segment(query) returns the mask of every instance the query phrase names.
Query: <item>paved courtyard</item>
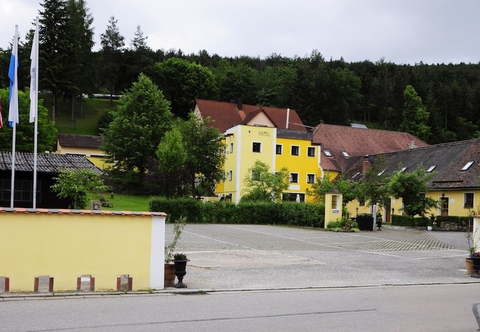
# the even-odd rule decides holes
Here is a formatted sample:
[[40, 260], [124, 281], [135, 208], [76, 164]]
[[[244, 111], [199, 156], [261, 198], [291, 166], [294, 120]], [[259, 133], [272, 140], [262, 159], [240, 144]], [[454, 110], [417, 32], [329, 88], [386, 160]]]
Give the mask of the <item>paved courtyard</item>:
[[[468, 254], [465, 233], [459, 232], [436, 232], [414, 229], [406, 229], [388, 226], [382, 227], [382, 231], [353, 233], [331, 232], [322, 230], [293, 228], [281, 226], [255, 225], [235, 225], [217, 224], [213, 225], [189, 224], [185, 228], [176, 251], [187, 253], [190, 260], [184, 281], [190, 289], [218, 290], [227, 289], [263, 289], [354, 286], [477, 282], [480, 280], [467, 276], [465, 269], [465, 258]], [[167, 244], [172, 239], [172, 225], [167, 224]]]

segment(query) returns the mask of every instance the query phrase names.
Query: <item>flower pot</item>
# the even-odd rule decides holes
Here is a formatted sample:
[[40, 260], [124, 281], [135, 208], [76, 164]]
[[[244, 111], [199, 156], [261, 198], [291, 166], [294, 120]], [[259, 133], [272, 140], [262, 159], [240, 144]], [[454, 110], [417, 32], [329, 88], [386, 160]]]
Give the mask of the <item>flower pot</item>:
[[168, 263], [169, 264], [164, 264], [164, 287], [174, 287], [175, 283], [175, 269], [174, 264]]
[[467, 275], [473, 275], [475, 271], [474, 270], [473, 266], [473, 262], [471, 258], [467, 258], [465, 259], [466, 265]]
[[470, 276], [476, 278], [480, 278], [479, 269], [480, 271], [480, 257], [476, 256], [471, 256], [471, 257], [473, 264], [474, 273]]
[[188, 287], [183, 283], [183, 278], [186, 274], [186, 267], [188, 260], [174, 260], [174, 272], [178, 279], [178, 283], [173, 287], [180, 288], [184, 288]]
[[356, 221], [358, 225], [359, 230], [366, 230], [373, 231], [374, 229], [373, 217], [371, 216], [357, 216], [356, 219]]

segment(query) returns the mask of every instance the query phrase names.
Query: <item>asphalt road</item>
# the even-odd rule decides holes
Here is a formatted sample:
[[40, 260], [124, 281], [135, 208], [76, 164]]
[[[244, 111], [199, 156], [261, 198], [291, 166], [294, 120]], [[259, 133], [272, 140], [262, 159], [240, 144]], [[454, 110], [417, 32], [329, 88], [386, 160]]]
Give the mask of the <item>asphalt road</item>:
[[32, 299], [0, 302], [0, 331], [16, 332], [21, 331], [44, 332], [48, 331], [101, 332], [124, 331], [142, 332], [151, 331], [202, 331], [350, 331], [361, 332], [409, 331], [436, 332], [474, 331], [479, 327], [472, 311], [472, 304], [480, 302], [477, 284], [447, 285], [365, 287], [341, 289], [241, 292], [218, 292], [201, 295], [176, 295], [165, 293], [146, 295], [119, 295], [84, 297], [53, 298], [42, 300]]

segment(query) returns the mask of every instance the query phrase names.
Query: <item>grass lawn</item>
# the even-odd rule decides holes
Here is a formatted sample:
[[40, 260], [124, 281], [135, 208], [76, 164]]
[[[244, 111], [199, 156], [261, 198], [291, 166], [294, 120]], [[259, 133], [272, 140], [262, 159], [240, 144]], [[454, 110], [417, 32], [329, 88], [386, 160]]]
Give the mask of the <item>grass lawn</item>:
[[113, 204], [113, 207], [102, 207], [103, 210], [128, 211], [148, 211], [148, 200], [150, 196], [129, 195], [123, 194], [114, 194], [113, 199], [109, 193], [103, 195], [108, 202]]
[[[80, 107], [77, 102], [75, 106], [75, 119], [73, 120], [71, 115], [69, 102], [61, 97], [59, 97], [57, 101], [56, 116], [55, 123], [58, 133], [88, 135], [98, 135], [97, 129], [100, 116], [109, 109], [111, 108], [110, 101], [109, 99], [88, 98], [84, 99], [83, 110], [83, 116], [80, 116]], [[51, 119], [51, 110], [52, 96], [49, 94], [43, 94], [38, 97], [43, 100], [43, 104], [49, 111], [49, 119]], [[114, 100], [114, 106], [118, 105], [118, 101]]]

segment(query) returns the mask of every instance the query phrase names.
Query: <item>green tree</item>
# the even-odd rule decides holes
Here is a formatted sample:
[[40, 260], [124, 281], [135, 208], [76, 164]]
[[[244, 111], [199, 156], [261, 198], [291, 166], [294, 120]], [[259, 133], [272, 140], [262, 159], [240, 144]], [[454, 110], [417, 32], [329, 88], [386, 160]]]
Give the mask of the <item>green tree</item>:
[[116, 162], [117, 170], [137, 173], [137, 183], [141, 184], [148, 165], [151, 159], [155, 159], [155, 154], [161, 140], [172, 125], [172, 115], [170, 111], [170, 105], [156, 85], [147, 77], [141, 74], [130, 90], [126, 92], [120, 100], [120, 104], [113, 112], [113, 120], [103, 134], [102, 148], [110, 157], [112, 162]]
[[366, 172], [360, 180], [356, 187], [356, 197], [360, 200], [364, 200], [366, 204], [371, 206], [375, 205], [380, 206], [384, 206], [384, 204], [389, 197], [389, 193], [387, 189], [387, 184], [388, 180], [384, 174], [386, 166], [386, 159], [377, 156], [371, 164], [370, 161], [364, 161], [364, 163], [369, 162], [368, 170]]
[[403, 170], [402, 165], [400, 165], [400, 170], [394, 173], [388, 182], [387, 185], [388, 192], [395, 198], [402, 198], [403, 210], [407, 215], [412, 216], [419, 215], [424, 216], [427, 211], [438, 206], [438, 202], [432, 198], [421, 195], [419, 194], [428, 192], [427, 182], [434, 176], [434, 173], [427, 173], [421, 164], [413, 171], [408, 173]]
[[314, 197], [314, 202], [319, 203], [325, 204], [325, 194], [329, 192], [334, 188], [337, 188], [343, 197], [342, 201], [344, 206], [349, 202], [356, 198], [355, 189], [356, 184], [352, 181], [344, 178], [343, 174], [339, 175], [336, 179], [331, 179], [328, 173], [324, 177], [318, 178], [316, 182], [312, 184], [311, 189], [307, 189], [307, 194]]
[[102, 69], [101, 73], [104, 83], [105, 83], [110, 94], [110, 102], [113, 107], [113, 95], [119, 92], [118, 91], [117, 87], [120, 74], [120, 64], [122, 59], [124, 46], [125, 46], [124, 37], [120, 33], [118, 26], [117, 27], [118, 21], [114, 16], [111, 16], [108, 22], [106, 31], [100, 35], [102, 48], [101, 53], [102, 57], [101, 64]]
[[288, 189], [289, 185], [289, 177], [288, 170], [285, 166], [276, 173], [271, 172], [269, 165], [258, 160], [256, 160], [253, 166], [248, 169], [248, 173], [243, 180], [245, 187], [241, 200], [242, 202], [249, 201], [279, 201], [284, 190]]
[[[18, 95], [19, 99], [19, 122], [16, 126], [16, 152], [34, 152], [34, 123], [29, 123], [30, 102], [29, 95], [29, 90], [25, 91], [19, 91]], [[38, 124], [37, 147], [39, 152], [50, 151], [56, 151], [57, 131], [53, 122], [48, 119], [48, 111], [43, 105], [43, 100], [39, 100], [38, 105]], [[12, 151], [12, 130], [8, 125], [8, 112], [4, 112], [8, 109], [8, 89], [0, 89], [0, 96], [3, 110], [2, 114], [4, 126], [0, 131], [0, 150], [5, 151]]]
[[176, 58], [171, 58], [163, 62], [156, 63], [148, 72], [148, 74], [164, 93], [167, 100], [171, 101], [172, 113], [183, 119], [187, 119], [189, 113], [194, 109], [195, 98], [206, 99], [214, 99], [217, 94], [217, 85], [215, 77], [209, 69], [198, 64], [190, 62], [187, 60]]
[[184, 165], [187, 158], [187, 153], [182, 142], [182, 136], [179, 130], [175, 126], [169, 131], [167, 132], [161, 141], [156, 152], [159, 162], [159, 171], [168, 180], [164, 187], [167, 197], [171, 197], [179, 193], [182, 182], [181, 176]]
[[419, 97], [412, 85], [407, 85], [404, 92], [404, 96], [405, 100], [403, 114], [403, 121], [400, 125], [399, 129], [402, 131], [407, 132], [425, 141], [427, 141], [430, 135], [430, 127], [428, 126], [429, 112], [427, 112], [425, 106], [423, 105], [421, 97]]
[[67, 51], [72, 39], [68, 34], [70, 25], [66, 2], [61, 0], [46, 0], [40, 5], [44, 8], [38, 13], [40, 14], [39, 21], [40, 25], [39, 30], [39, 70], [40, 88], [52, 91], [52, 120], [55, 121], [57, 102], [57, 97], [63, 86], [68, 86], [71, 84], [66, 81], [66, 73], [68, 69], [69, 56], [72, 52]]
[[90, 199], [89, 195], [97, 194], [102, 191], [105, 191], [107, 188], [104, 184], [100, 174], [95, 173], [89, 169], [81, 169], [73, 171], [65, 170], [60, 170], [58, 176], [54, 178], [55, 182], [51, 187], [54, 192], [56, 192], [58, 197], [71, 199], [73, 209], [85, 209], [88, 205], [89, 199]]
[[195, 183], [200, 183], [202, 188], [211, 188], [207, 191], [211, 193], [216, 184], [223, 179], [224, 173], [222, 168], [225, 160], [224, 150], [225, 146], [221, 139], [223, 135], [214, 127], [209, 125], [211, 120], [209, 118], [201, 119], [196, 116], [191, 111], [188, 120], [182, 122], [180, 129], [184, 147], [187, 157], [184, 165], [188, 176], [188, 186], [191, 188], [193, 197], [199, 194], [196, 190]]

